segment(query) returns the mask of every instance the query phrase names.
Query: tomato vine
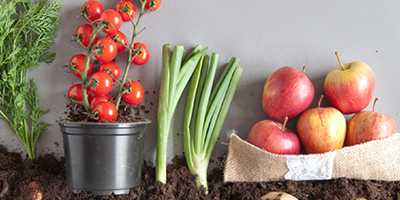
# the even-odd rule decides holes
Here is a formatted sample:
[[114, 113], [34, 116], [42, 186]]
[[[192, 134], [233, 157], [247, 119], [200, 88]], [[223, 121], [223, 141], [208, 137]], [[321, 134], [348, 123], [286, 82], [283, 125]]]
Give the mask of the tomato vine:
[[[88, 0], [83, 4], [82, 11], [82, 16], [91, 24], [83, 24], [78, 27], [75, 34], [76, 40], [85, 50], [85, 60], [84, 68], [80, 67], [81, 64], [70, 64], [69, 67], [76, 77], [81, 78], [81, 95], [82, 99], [68, 97], [72, 105], [76, 106], [80, 105], [84, 107], [85, 111], [89, 118], [99, 121], [107, 121], [112, 122], [118, 118], [116, 117], [102, 117], [105, 112], [113, 113], [117, 116], [118, 113], [111, 111], [120, 108], [122, 101], [130, 105], [136, 105], [142, 102], [144, 96], [143, 87], [138, 81], [128, 80], [128, 74], [131, 64], [138, 65], [144, 65], [149, 59], [149, 51], [146, 45], [141, 42], [135, 42], [136, 36], [144, 30], [144, 28], [139, 30], [139, 24], [143, 16], [148, 12], [153, 10], [162, 1], [146, 0], [139, 0], [140, 6], [138, 14], [134, 5], [128, 1], [120, 1], [116, 4], [114, 9], [105, 9], [101, 3], [96, 0]], [[128, 50], [128, 56], [125, 67], [122, 69], [113, 62], [118, 53]], [[132, 33], [129, 44], [127, 35], [120, 31], [123, 21], [130, 21], [132, 26]], [[94, 98], [99, 99], [101, 95], [109, 95], [115, 83], [118, 93], [109, 100], [104, 102], [105, 97], [100, 101], [90, 101]], [[93, 67], [91, 67], [93, 57], [102, 63], [97, 72], [91, 74]], [[91, 105], [90, 102], [97, 102], [97, 104], [107, 102], [112, 103], [105, 106], [101, 106], [102, 109], [95, 109], [97, 105]], [[101, 34], [107, 35], [101, 38]]]

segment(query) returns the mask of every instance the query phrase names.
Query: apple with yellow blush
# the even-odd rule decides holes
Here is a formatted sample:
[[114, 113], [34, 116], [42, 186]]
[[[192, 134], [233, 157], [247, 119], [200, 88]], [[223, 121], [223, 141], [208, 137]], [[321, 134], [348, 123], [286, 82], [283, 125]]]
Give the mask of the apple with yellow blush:
[[323, 153], [339, 149], [343, 147], [346, 136], [346, 120], [343, 114], [337, 109], [333, 107], [320, 107], [323, 96], [322, 94], [316, 108], [312, 108], [305, 111], [299, 116], [297, 123], [297, 132], [304, 147], [307, 153]]
[[342, 64], [339, 57], [338, 52], [335, 52], [340, 65], [329, 72], [326, 77], [324, 83], [324, 89], [326, 96], [333, 106], [344, 114], [351, 114], [356, 113], [361, 111], [367, 107], [371, 101], [375, 88], [376, 81], [374, 73], [372, 69], [365, 63], [360, 61], [356, 61], [348, 63]]
[[350, 119], [348, 123], [347, 134], [347, 145], [354, 145], [363, 143], [374, 140], [381, 139], [388, 137], [392, 135], [397, 132], [397, 128], [395, 122], [392, 117], [386, 114], [375, 112], [376, 103], [378, 99], [377, 97], [374, 102], [373, 109], [372, 111], [362, 111], [356, 114]]

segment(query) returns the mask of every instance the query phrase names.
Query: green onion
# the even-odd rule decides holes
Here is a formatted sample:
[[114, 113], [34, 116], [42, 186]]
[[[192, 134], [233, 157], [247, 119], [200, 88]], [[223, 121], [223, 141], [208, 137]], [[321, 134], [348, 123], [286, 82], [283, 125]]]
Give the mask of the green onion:
[[192, 174], [196, 175], [196, 181], [198, 188], [203, 187], [207, 189], [207, 171], [210, 158], [212, 152], [220, 133], [236, 90], [243, 70], [238, 64], [238, 59], [233, 57], [224, 70], [214, 87], [212, 85], [214, 81], [219, 55], [214, 52], [211, 57], [211, 62], [209, 67], [207, 55], [203, 56], [203, 62], [201, 67], [197, 68], [192, 77], [188, 94], [185, 113], [184, 126], [184, 149], [188, 167]]
[[157, 144], [156, 167], [156, 180], [166, 184], [167, 178], [166, 174], [167, 158], [166, 159], [167, 151], [167, 145], [171, 122], [176, 106], [185, 88], [196, 68], [201, 61], [204, 54], [210, 47], [203, 48], [198, 44], [186, 59], [185, 56], [186, 52], [183, 46], [175, 45], [171, 56], [171, 48], [169, 44], [164, 44], [163, 46], [162, 71], [160, 88], [158, 112], [157, 117]]

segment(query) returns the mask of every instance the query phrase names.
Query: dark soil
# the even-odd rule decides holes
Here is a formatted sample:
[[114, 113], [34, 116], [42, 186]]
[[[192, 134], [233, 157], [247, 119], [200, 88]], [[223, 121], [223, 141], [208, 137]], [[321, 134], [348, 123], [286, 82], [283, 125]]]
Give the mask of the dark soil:
[[[118, 110], [118, 117], [116, 121], [114, 122], [118, 123], [131, 122], [137, 122], [149, 120], [141, 117], [137, 117], [142, 115], [142, 113], [146, 112], [144, 105], [140, 107], [136, 106], [127, 105], [122, 102], [121, 105]], [[67, 119], [68, 121], [81, 122], [97, 122], [97, 120], [91, 119], [88, 115], [84, 114], [87, 112], [83, 106], [75, 106], [71, 104], [67, 104], [66, 106], [69, 111], [64, 113], [67, 115]]]
[[359, 198], [370, 199], [400, 199], [400, 182], [390, 182], [359, 180], [353, 180], [344, 178], [326, 181], [286, 181], [254, 183], [223, 183], [223, 169], [214, 169], [209, 175], [209, 194], [205, 195], [204, 190], [200, 191], [196, 189], [195, 179], [186, 166], [184, 157], [176, 158], [172, 164], [168, 166], [168, 184], [162, 184], [155, 181], [155, 168], [144, 163], [143, 170], [143, 180], [140, 190], [133, 190], [127, 195], [94, 196], [88, 192], [83, 192], [79, 194], [71, 193], [68, 189], [65, 177], [64, 164], [64, 159], [56, 159], [53, 155], [49, 154], [40, 157], [34, 160], [23, 159], [19, 153], [7, 152], [5, 148], [0, 145], [0, 199], [10, 200], [21, 199], [55, 199], [55, 200], [84, 199], [192, 199], [258, 199], [263, 195], [272, 191], [282, 191], [293, 195], [300, 199], [355, 199]]

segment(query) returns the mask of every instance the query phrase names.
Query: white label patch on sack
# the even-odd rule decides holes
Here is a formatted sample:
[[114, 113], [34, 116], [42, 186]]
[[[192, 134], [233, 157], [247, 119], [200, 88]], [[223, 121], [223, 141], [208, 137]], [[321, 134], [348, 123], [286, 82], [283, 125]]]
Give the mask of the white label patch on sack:
[[327, 180], [332, 179], [332, 175], [335, 152], [327, 152], [329, 153], [321, 154], [311, 155], [288, 157], [286, 161], [286, 164], [290, 171], [285, 175], [285, 180], [294, 180], [298, 181], [305, 180]]

